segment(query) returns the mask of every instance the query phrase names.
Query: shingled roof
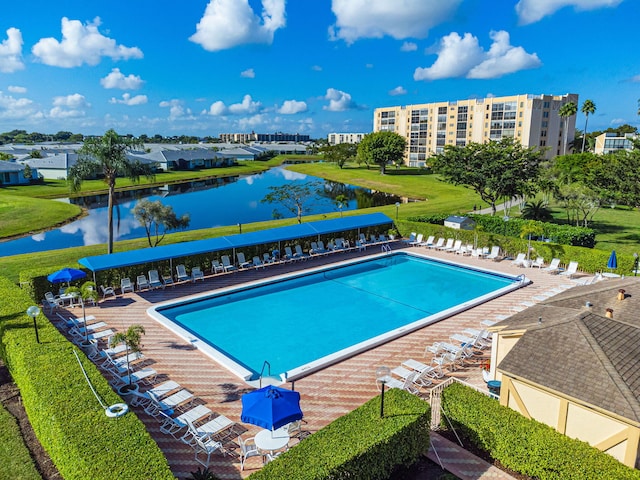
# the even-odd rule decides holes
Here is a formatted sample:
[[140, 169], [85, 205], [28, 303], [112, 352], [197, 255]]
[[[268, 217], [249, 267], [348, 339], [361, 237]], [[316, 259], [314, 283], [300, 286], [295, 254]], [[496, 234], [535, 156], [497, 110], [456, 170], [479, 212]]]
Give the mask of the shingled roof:
[[[522, 378], [639, 423], [640, 417], [640, 277], [615, 280], [608, 280], [592, 285], [573, 288], [509, 318], [495, 325], [503, 330], [526, 329], [522, 337], [500, 363], [498, 369], [513, 376]], [[618, 290], [625, 289], [625, 300], [617, 300]], [[613, 308], [613, 318], [605, 318], [606, 308]]]

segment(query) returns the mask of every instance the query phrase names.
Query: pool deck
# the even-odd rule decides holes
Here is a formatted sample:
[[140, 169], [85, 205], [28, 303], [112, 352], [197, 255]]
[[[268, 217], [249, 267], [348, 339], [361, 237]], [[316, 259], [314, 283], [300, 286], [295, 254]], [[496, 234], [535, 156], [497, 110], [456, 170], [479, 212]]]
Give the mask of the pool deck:
[[[448, 339], [451, 334], [460, 332], [465, 328], [479, 328], [481, 320], [514, 313], [513, 309], [537, 295], [559, 286], [575, 283], [565, 277], [546, 273], [537, 269], [525, 269], [513, 266], [509, 260], [495, 262], [415, 247], [402, 249], [433, 257], [514, 275], [525, 274], [532, 280], [532, 284], [365, 352], [314, 373], [295, 382], [295, 389], [301, 393], [301, 405], [306, 423], [305, 428], [314, 432], [379, 394], [374, 379], [376, 366], [386, 365], [392, 368], [409, 358], [430, 361], [430, 357], [423, 357], [425, 346]], [[171, 379], [193, 392], [210, 409], [240, 423], [241, 395], [253, 389], [233, 374], [160, 325], [146, 314], [146, 310], [157, 303], [269, 277], [381, 252], [379, 248], [369, 247], [368, 251], [343, 253], [299, 262], [206, 277], [204, 282], [178, 284], [169, 288], [127, 294], [101, 300], [97, 307], [88, 307], [87, 312], [117, 330], [125, 329], [132, 324], [141, 324], [146, 329], [142, 350], [160, 376], [158, 380]], [[199, 467], [191, 448], [160, 432], [158, 422], [136, 409], [139, 416], [164, 453], [175, 476], [184, 479]], [[209, 467], [219, 478], [230, 479], [243, 478], [262, 466], [260, 458], [255, 456], [247, 460], [244, 472], [240, 472], [239, 462], [231, 457], [213, 454]], [[479, 362], [490, 357], [488, 352], [451, 375], [484, 389]], [[259, 431], [258, 427], [242, 424], [247, 430], [245, 437], [252, 436]], [[396, 284], [393, 288], [411, 288], [410, 278], [405, 286]], [[392, 250], [403, 248], [397, 242]], [[250, 324], [246, 324], [247, 333], [251, 334]], [[69, 309], [70, 313], [78, 315], [77, 310]]]

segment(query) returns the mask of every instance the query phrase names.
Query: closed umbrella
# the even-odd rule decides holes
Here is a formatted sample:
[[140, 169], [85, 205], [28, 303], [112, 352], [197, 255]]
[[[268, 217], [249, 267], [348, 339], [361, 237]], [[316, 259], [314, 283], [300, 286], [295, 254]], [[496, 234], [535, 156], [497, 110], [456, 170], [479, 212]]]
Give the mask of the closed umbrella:
[[610, 256], [607, 264], [607, 268], [613, 270], [617, 269], [617, 259], [616, 252], [617, 251], [613, 250]]
[[259, 426], [266, 429], [275, 430], [281, 427], [297, 420], [301, 420], [303, 416], [300, 406], [300, 396], [299, 392], [289, 390], [270, 385], [243, 395], [241, 399], [242, 405], [241, 421], [247, 423]]
[[56, 283], [69, 282], [80, 279], [86, 277], [86, 273], [82, 270], [71, 268], [64, 268], [53, 273], [48, 275], [47, 278], [51, 283]]

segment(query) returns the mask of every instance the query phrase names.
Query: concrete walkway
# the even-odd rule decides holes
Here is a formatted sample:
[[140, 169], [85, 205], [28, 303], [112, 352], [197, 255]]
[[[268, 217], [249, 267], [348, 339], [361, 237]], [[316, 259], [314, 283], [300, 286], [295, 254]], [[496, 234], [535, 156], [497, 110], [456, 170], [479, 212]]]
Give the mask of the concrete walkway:
[[428, 458], [448, 471], [463, 480], [491, 479], [498, 480], [516, 480], [514, 477], [476, 456], [462, 447], [457, 443], [452, 442], [433, 431], [430, 434], [432, 446], [427, 455]]

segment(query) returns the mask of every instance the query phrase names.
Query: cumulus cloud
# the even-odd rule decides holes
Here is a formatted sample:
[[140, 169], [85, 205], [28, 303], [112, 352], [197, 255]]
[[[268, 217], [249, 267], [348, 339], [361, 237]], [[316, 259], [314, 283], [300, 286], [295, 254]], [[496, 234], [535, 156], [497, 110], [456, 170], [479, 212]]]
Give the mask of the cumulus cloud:
[[123, 104], [129, 106], [133, 106], [145, 104], [149, 101], [146, 95], [137, 95], [132, 97], [129, 93], [125, 93], [122, 95], [122, 99], [118, 99], [113, 96], [109, 101], [109, 103], [114, 104]]
[[386, 0], [332, 0], [332, 10], [336, 18], [336, 23], [329, 28], [330, 39], [341, 39], [350, 44], [361, 38], [381, 38], [387, 35], [397, 39], [412, 38], [423, 38], [427, 36], [430, 29], [451, 17], [462, 0], [435, 1], [415, 0], [399, 0], [393, 3]]
[[515, 9], [519, 19], [520, 24], [528, 24], [536, 22], [540, 20], [546, 16], [551, 15], [560, 9], [568, 6], [572, 6], [577, 10], [590, 10], [607, 7], [616, 7], [624, 0], [520, 0], [516, 5]]
[[191, 36], [189, 40], [202, 46], [207, 51], [217, 51], [232, 48], [239, 45], [255, 43], [264, 44], [271, 44], [276, 30], [285, 26], [286, 22], [285, 13], [285, 0], [262, 0], [262, 7], [261, 17], [257, 16], [250, 5], [248, 0], [210, 0], [202, 17], [196, 27], [196, 33]]
[[405, 41], [400, 48], [401, 51], [406, 52], [416, 51], [417, 49], [417, 44], [412, 42]]
[[100, 80], [101, 85], [106, 89], [111, 89], [134, 90], [139, 89], [144, 83], [140, 76], [131, 74], [126, 76], [122, 73], [119, 68], [113, 68], [111, 72], [105, 77]]
[[7, 87], [8, 91], [14, 93], [25, 93], [27, 92], [27, 88], [20, 86], [15, 86], [11, 85]]
[[20, 30], [12, 27], [6, 30], [7, 38], [0, 43], [0, 72], [7, 73], [11, 73], [25, 68], [22, 59], [22, 48], [23, 42], [22, 35]]
[[323, 110], [338, 112], [353, 109], [357, 109], [358, 105], [353, 101], [350, 94], [333, 88], [328, 88], [326, 94], [324, 98], [330, 101], [328, 105], [323, 106]]
[[393, 89], [389, 91], [389, 95], [393, 96], [404, 95], [408, 92], [407, 91], [404, 87], [400, 86], [398, 86]]
[[215, 101], [210, 107], [207, 113], [211, 115], [216, 116], [223, 115], [226, 111], [227, 110], [225, 105], [224, 102], [220, 101]]
[[129, 47], [118, 45], [114, 39], [102, 35], [98, 30], [101, 22], [98, 16], [93, 21], [84, 25], [79, 20], [70, 20], [64, 16], [61, 22], [62, 42], [51, 37], [41, 39], [32, 47], [32, 52], [39, 61], [47, 65], [68, 68], [77, 67], [85, 64], [96, 65], [100, 62], [102, 57], [108, 57], [114, 60], [137, 58], [143, 58], [142, 51], [136, 47]]
[[57, 96], [53, 98], [53, 106], [48, 115], [53, 118], [64, 119], [68, 118], [81, 117], [86, 115], [85, 109], [91, 106], [83, 95], [77, 93], [65, 96]]
[[255, 73], [253, 69], [254, 68], [250, 68], [241, 72], [241, 77], [246, 78], [255, 78]]
[[190, 109], [184, 107], [183, 101], [177, 99], [173, 99], [168, 101], [161, 101], [159, 104], [160, 107], [165, 108], [169, 108], [169, 120], [186, 119], [193, 119], [192, 113]]
[[0, 91], [0, 119], [20, 120], [23, 119], [35, 119], [42, 118], [44, 114], [40, 113], [32, 100], [25, 98], [21, 98], [17, 99], [10, 95], [4, 95], [2, 91]]
[[301, 113], [307, 111], [307, 106], [306, 102], [302, 101], [290, 100], [285, 100], [282, 105], [277, 111], [281, 114], [294, 114]]
[[540, 67], [541, 62], [535, 53], [529, 54], [521, 47], [515, 47], [510, 45], [509, 33], [505, 31], [492, 31], [489, 36], [493, 41], [489, 51], [485, 51], [479, 44], [478, 38], [469, 33], [465, 33], [463, 37], [454, 32], [442, 38], [438, 52], [438, 57], [431, 67], [417, 67], [414, 73], [414, 80], [433, 80], [446, 78], [461, 77], [481, 79], [496, 78], [521, 70]]
[[251, 95], [244, 95], [242, 102], [233, 104], [228, 107], [229, 112], [232, 114], [251, 114], [257, 112], [261, 107], [261, 103], [253, 101]]
[[266, 122], [266, 118], [264, 114], [257, 114], [250, 117], [242, 118], [238, 121], [238, 125], [241, 130], [249, 130], [249, 129], [253, 130], [257, 127], [265, 123]]

